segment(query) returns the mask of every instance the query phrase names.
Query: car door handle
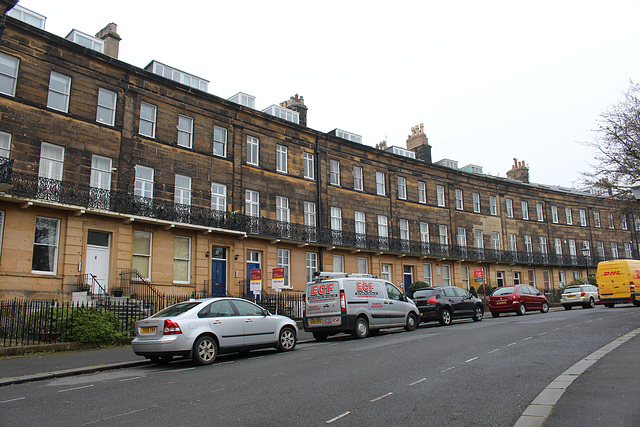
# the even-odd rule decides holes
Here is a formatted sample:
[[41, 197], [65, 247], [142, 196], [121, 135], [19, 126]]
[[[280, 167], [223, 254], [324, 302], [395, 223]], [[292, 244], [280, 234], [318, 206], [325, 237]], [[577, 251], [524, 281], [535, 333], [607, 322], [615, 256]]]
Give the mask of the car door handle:
[[252, 319], [245, 319], [245, 322], [248, 323], [252, 323]]
[[210, 322], [215, 325], [217, 325], [223, 323], [219, 320], [215, 320], [215, 321]]

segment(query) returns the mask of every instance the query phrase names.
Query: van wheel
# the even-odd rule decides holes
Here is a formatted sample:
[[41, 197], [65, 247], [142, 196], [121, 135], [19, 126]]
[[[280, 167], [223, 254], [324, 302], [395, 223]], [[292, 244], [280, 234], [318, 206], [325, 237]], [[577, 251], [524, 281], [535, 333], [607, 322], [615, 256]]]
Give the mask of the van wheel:
[[368, 335], [369, 331], [369, 327], [367, 319], [363, 317], [359, 317], [356, 321], [355, 328], [352, 334], [355, 337], [360, 339], [362, 338], [366, 338]]
[[441, 312], [439, 321], [440, 325], [445, 326], [447, 326], [451, 324], [452, 320], [451, 315], [451, 311], [448, 309], [444, 308]]
[[549, 306], [547, 302], [543, 302], [542, 305], [540, 312], [543, 313], [547, 313], [549, 310]]
[[484, 311], [482, 306], [476, 306], [475, 309], [473, 319], [475, 321], [481, 321], [483, 318]]
[[517, 311], [516, 310], [516, 314], [520, 316], [525, 314], [526, 312], [526, 307], [524, 303], [521, 303]]
[[604, 306], [608, 308], [613, 308], [615, 305], [615, 303], [605, 303]]
[[320, 342], [324, 341], [328, 338], [329, 334], [330, 333], [324, 332], [312, 332], [313, 336], [316, 341], [320, 341]]
[[410, 312], [407, 317], [405, 328], [406, 331], [413, 331], [417, 329], [418, 323], [416, 314], [412, 312]]

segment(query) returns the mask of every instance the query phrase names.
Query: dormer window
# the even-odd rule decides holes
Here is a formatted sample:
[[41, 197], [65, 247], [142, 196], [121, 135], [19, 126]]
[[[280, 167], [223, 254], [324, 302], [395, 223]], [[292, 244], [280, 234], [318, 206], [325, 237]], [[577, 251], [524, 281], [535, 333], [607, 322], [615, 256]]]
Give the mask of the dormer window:
[[274, 104], [261, 111], [263, 112], [297, 124], [299, 124], [299, 113], [289, 109]]
[[67, 35], [66, 39], [90, 49], [94, 50], [101, 53], [104, 53], [104, 41], [95, 37], [79, 31], [74, 29]]
[[334, 130], [336, 136], [344, 139], [358, 143], [362, 143], [362, 136], [348, 132], [339, 129], [335, 129], [335, 132]]
[[255, 97], [242, 92], [238, 92], [238, 93], [227, 99], [230, 101], [250, 108], [255, 109]]
[[208, 89], [208, 81], [158, 62], [154, 60], [145, 67], [145, 70], [150, 71], [156, 74], [177, 82], [206, 92]]
[[19, 5], [16, 5], [6, 14], [12, 17], [28, 24], [44, 30], [45, 26], [46, 17], [45, 16], [32, 11]]

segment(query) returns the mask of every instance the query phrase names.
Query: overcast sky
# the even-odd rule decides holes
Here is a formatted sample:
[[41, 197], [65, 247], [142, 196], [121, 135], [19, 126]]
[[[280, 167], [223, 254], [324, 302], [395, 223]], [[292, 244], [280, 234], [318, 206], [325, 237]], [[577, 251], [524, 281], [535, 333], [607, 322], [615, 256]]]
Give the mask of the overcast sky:
[[485, 173], [504, 177], [515, 157], [529, 165], [531, 182], [579, 187], [581, 171], [588, 170], [594, 154], [579, 142], [593, 140], [600, 114], [621, 99], [631, 80], [640, 81], [640, 4], [637, 0], [469, 1], [278, 1], [218, 1], [110, 0], [98, 3], [85, 0], [20, 0], [20, 5], [47, 16], [46, 30], [64, 38], [73, 28], [93, 35], [111, 21], [117, 24], [121, 40], [119, 60], [144, 68], [153, 59], [211, 81], [208, 92], [226, 99], [240, 91], [256, 96], [256, 108], [261, 110], [299, 93], [308, 107], [308, 127], [327, 132], [337, 128], [361, 135], [365, 144], [372, 146], [386, 138], [388, 145], [404, 146], [413, 126], [423, 123], [435, 161], [445, 158], [457, 160], [460, 167], [471, 163], [482, 166]]

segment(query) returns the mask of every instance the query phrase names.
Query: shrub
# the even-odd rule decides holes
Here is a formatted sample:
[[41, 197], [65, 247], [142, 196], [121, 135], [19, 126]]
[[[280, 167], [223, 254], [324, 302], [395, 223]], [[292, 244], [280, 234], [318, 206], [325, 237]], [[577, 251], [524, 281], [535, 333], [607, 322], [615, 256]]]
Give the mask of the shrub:
[[91, 309], [79, 310], [74, 314], [72, 325], [72, 339], [77, 342], [84, 343], [95, 343], [108, 342], [112, 343], [119, 339], [124, 338], [123, 325], [115, 314], [111, 312], [103, 312], [97, 309], [89, 308]]
[[429, 286], [426, 282], [422, 281], [414, 281], [410, 286], [408, 292], [413, 292], [420, 289], [426, 288]]

